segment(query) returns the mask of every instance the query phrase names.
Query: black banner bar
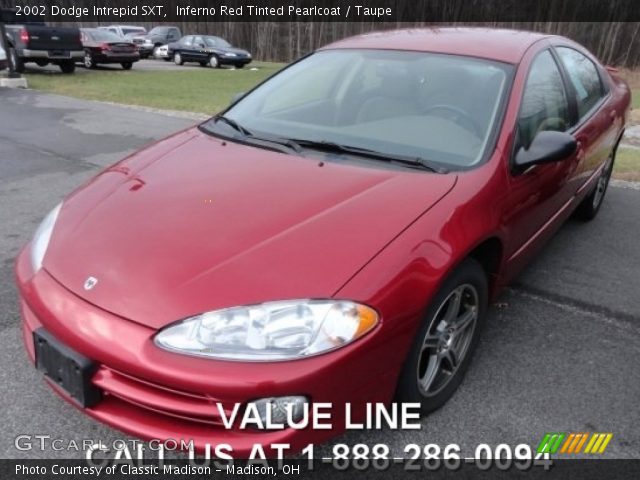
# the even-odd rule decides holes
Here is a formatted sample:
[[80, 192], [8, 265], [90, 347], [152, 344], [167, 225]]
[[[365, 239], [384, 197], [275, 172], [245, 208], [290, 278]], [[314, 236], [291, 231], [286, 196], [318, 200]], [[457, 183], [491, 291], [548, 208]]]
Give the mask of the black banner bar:
[[316, 22], [480, 22], [627, 22], [640, 20], [640, 6], [636, 0], [396, 0], [227, 0], [220, 1], [192, 0], [145, 0], [141, 1], [121, 0], [104, 1], [68, 0], [0, 0], [0, 7], [4, 9], [5, 23], [43, 22], [72, 23], [93, 22], [113, 23], [144, 22]]

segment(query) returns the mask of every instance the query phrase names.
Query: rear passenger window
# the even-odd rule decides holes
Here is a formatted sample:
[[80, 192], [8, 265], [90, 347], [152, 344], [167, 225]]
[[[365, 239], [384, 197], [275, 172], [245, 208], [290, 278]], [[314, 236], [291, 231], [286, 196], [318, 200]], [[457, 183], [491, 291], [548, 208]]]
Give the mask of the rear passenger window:
[[557, 64], [549, 51], [544, 51], [533, 61], [526, 83], [518, 123], [519, 145], [528, 148], [538, 132], [548, 130], [565, 132], [571, 125], [568, 103], [561, 74]]
[[594, 63], [588, 58], [576, 50], [566, 47], [557, 47], [557, 51], [564, 65], [576, 93], [579, 115], [581, 118], [586, 114], [599, 102], [603, 95], [603, 91], [600, 76]]

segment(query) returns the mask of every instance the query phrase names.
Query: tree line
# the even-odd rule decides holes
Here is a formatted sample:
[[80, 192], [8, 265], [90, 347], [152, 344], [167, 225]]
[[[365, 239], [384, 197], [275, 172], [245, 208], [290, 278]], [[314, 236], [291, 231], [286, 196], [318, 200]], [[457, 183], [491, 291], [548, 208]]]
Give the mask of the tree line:
[[[536, 31], [566, 36], [584, 45], [604, 63], [617, 66], [634, 67], [640, 64], [640, 22], [456, 22], [446, 23], [412, 22], [236, 22], [173, 22], [186, 34], [208, 34], [221, 36], [236, 46], [248, 49], [258, 60], [289, 62], [331, 42], [353, 35], [379, 30], [406, 28], [457, 26], [481, 26]], [[141, 22], [140, 25], [150, 28], [155, 25]]]

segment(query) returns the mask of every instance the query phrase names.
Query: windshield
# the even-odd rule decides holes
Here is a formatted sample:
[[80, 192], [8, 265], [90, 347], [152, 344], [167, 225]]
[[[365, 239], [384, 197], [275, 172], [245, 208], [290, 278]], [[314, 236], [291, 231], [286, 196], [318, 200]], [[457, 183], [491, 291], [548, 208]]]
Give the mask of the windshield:
[[168, 32], [169, 27], [155, 27], [151, 29], [149, 33], [150, 35], [159, 34], [164, 34]]
[[220, 47], [227, 48], [232, 46], [226, 41], [218, 37], [204, 37], [204, 40], [207, 46], [212, 47]]
[[[423, 158], [454, 168], [466, 168], [480, 162], [496, 124], [501, 100], [505, 93], [512, 66], [501, 63], [467, 57], [418, 52], [375, 50], [329, 50], [315, 53], [281, 72], [233, 105], [224, 115], [253, 134], [303, 141], [333, 143], [398, 156]], [[231, 132], [230, 124], [211, 120], [202, 127], [210, 130]]]

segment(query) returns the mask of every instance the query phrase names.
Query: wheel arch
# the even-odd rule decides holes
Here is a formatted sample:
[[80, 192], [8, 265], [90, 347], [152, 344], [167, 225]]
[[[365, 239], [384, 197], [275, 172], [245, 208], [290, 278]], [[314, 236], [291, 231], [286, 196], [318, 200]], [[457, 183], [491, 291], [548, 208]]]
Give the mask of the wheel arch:
[[487, 275], [488, 280], [490, 297], [494, 297], [498, 289], [500, 272], [503, 261], [504, 249], [504, 245], [501, 239], [496, 236], [491, 236], [480, 243], [468, 252], [464, 258], [472, 258], [480, 264]]

